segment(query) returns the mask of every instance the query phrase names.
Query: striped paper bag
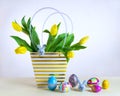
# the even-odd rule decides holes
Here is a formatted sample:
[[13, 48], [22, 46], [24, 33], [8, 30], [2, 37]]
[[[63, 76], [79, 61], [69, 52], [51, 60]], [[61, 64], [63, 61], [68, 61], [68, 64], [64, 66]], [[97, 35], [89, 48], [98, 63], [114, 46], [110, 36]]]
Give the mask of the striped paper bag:
[[55, 76], [57, 80], [57, 84], [60, 84], [60, 82], [64, 82], [66, 74], [67, 66], [67, 62], [65, 57], [62, 53], [56, 52], [48, 52], [43, 55], [40, 56], [38, 52], [32, 52], [30, 53], [33, 67], [35, 78], [37, 85], [37, 87], [44, 87], [44, 88], [48, 86], [48, 79], [49, 77], [54, 75]]

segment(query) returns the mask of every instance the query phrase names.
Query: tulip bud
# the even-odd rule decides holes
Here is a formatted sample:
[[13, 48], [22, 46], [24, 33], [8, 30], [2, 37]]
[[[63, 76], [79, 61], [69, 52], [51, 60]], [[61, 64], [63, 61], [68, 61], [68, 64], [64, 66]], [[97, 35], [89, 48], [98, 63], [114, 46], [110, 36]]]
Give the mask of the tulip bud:
[[15, 30], [19, 32], [22, 31], [22, 27], [16, 22], [12, 22], [12, 26], [14, 29]]
[[17, 48], [16, 47], [15, 52], [17, 54], [25, 54], [27, 50], [26, 47], [22, 46], [21, 46]]

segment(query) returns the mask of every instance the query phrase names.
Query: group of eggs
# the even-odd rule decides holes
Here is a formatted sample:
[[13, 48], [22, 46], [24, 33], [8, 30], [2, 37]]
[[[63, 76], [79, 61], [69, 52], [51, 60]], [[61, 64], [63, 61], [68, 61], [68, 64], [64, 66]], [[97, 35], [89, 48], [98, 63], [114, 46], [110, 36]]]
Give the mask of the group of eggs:
[[[94, 92], [100, 92], [101, 90], [102, 89], [108, 89], [109, 87], [109, 81], [108, 80], [104, 80], [102, 83], [102, 87], [100, 85], [100, 80], [99, 79], [95, 77], [91, 78], [88, 80], [87, 81], [85, 80], [81, 83], [77, 76], [74, 74], [72, 74], [69, 78], [69, 82], [61, 82], [61, 83], [58, 88], [59, 88], [59, 91], [62, 92], [69, 92], [71, 89], [72, 88], [76, 87], [77, 85], [78, 89], [78, 90], [83, 91], [84, 91], [86, 87], [92, 88], [90, 89]], [[52, 77], [49, 77], [48, 82], [48, 86], [49, 90], [55, 91], [54, 90], [56, 89], [57, 85], [57, 80], [54, 76], [50, 76]]]

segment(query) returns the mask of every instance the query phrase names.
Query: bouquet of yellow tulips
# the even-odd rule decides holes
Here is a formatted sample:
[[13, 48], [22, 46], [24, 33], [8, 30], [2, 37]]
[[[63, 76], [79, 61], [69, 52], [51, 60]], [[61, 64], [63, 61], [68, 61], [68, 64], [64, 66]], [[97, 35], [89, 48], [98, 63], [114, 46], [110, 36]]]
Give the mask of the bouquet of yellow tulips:
[[17, 36], [11, 36], [17, 43], [19, 45], [18, 48], [15, 49], [15, 53], [18, 54], [22, 54], [26, 53], [26, 51], [34, 52], [38, 52], [43, 48], [45, 52], [62, 52], [66, 58], [68, 62], [70, 58], [74, 57], [74, 52], [72, 51], [76, 51], [81, 49], [85, 49], [86, 47], [82, 45], [88, 40], [89, 36], [86, 36], [82, 38], [76, 43], [72, 44], [74, 40], [74, 35], [72, 32], [71, 34], [67, 33], [62, 33], [60, 34], [58, 33], [61, 23], [52, 25], [50, 30], [46, 29], [42, 31], [49, 35], [47, 41], [47, 43], [43, 46], [41, 48], [40, 43], [40, 39], [36, 31], [35, 26], [31, 25], [31, 18], [30, 18], [27, 20], [26, 21], [24, 16], [21, 21], [21, 24], [17, 23], [19, 22], [13, 21], [12, 23], [12, 27], [18, 32], [22, 32], [26, 34], [29, 38], [30, 39], [30, 43], [29, 43], [23, 39]]

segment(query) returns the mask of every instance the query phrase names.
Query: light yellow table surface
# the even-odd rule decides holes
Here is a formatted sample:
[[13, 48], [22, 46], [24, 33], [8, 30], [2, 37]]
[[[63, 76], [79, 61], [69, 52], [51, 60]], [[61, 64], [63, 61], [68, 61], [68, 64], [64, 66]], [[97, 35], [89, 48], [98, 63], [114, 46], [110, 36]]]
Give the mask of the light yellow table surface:
[[120, 77], [108, 77], [110, 78], [106, 78], [109, 80], [110, 84], [110, 88], [107, 90], [102, 90], [101, 92], [97, 93], [95, 93], [88, 91], [88, 89], [83, 92], [73, 90], [67, 93], [62, 93], [60, 92], [56, 89], [55, 91], [51, 91], [46, 89], [37, 88], [35, 84], [34, 78], [0, 78], [0, 96], [120, 96]]

